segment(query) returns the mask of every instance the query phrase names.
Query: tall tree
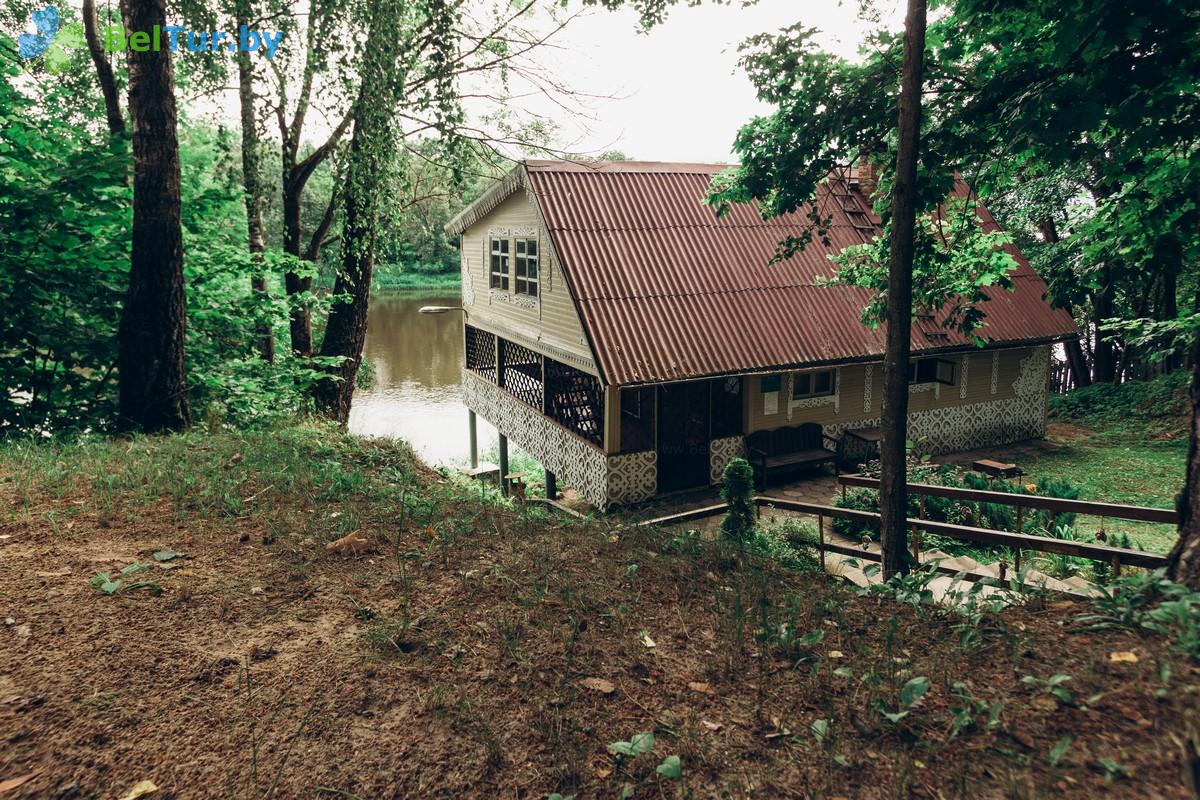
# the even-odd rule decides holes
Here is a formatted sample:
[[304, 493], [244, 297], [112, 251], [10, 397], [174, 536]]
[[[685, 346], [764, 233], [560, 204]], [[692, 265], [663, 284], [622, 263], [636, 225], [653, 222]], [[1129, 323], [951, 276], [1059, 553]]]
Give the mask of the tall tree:
[[[263, 194], [261, 178], [260, 155], [261, 148], [255, 107], [254, 76], [250, 53], [238, 51], [239, 96], [241, 131], [242, 176], [247, 220], [247, 245], [251, 258], [258, 268], [251, 279], [251, 291], [263, 299], [267, 297], [267, 283], [262, 268], [265, 247], [263, 213]], [[257, 326], [259, 354], [265, 361], [272, 362], [275, 356], [274, 337], [269, 323], [261, 322]], [[236, 19], [240, 30], [249, 28], [251, 13], [250, 0], [236, 0]]]
[[[348, 420], [355, 379], [361, 362], [379, 218], [382, 202], [381, 189], [395, 143], [396, 129], [392, 109], [397, 86], [403, 85], [403, 73], [408, 65], [400, 59], [413, 35], [414, 18], [403, 14], [398, 0], [374, 0], [361, 71], [361, 86], [352, 111], [353, 127], [347, 163], [341, 264], [333, 291], [346, 299], [331, 308], [320, 356], [338, 360], [328, 379], [316, 385], [314, 394], [319, 408], [328, 416], [344, 424]], [[417, 19], [424, 20], [423, 10], [414, 10]], [[429, 6], [441, 6], [436, 0]]]
[[1184, 487], [1177, 497], [1176, 507], [1179, 514], [1179, 539], [1169, 555], [1168, 564], [1168, 575], [1174, 580], [1200, 590], [1200, 325], [1195, 325], [1200, 318], [1200, 290], [1198, 288], [1194, 305], [1192, 323], [1196, 328], [1192, 333], [1192, 345], [1191, 349], [1192, 371], [1189, 393], [1192, 417]]
[[[134, 162], [132, 236], [129, 284], [119, 326], [119, 427], [124, 430], [160, 431], [185, 429], [192, 422], [184, 357], [186, 315], [181, 222], [180, 167], [172, 65], [169, 48], [156, 49], [132, 49], [128, 55], [130, 113]], [[121, 9], [126, 31], [147, 34], [166, 25], [165, 0], [122, 0]]]
[[926, 4], [924, 0], [909, 0], [906, 14], [901, 85], [897, 125], [898, 139], [891, 212], [892, 223], [886, 306], [887, 324], [881, 423], [880, 515], [881, 519], [882, 567], [884, 579], [907, 571], [907, 467], [906, 460], [908, 385], [915, 227], [918, 193], [916, 184], [921, 120], [921, 97], [926, 21]]

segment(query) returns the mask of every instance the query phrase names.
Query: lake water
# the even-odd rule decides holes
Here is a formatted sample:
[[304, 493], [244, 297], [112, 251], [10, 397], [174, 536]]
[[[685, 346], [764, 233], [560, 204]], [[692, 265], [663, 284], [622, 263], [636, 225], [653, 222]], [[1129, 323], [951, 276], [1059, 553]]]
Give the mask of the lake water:
[[[461, 373], [463, 353], [463, 313], [456, 312], [434, 315], [420, 315], [417, 310], [424, 305], [460, 306], [460, 296], [399, 293], [372, 297], [363, 357], [374, 365], [375, 379], [373, 388], [355, 391], [348, 430], [361, 435], [396, 437], [407, 440], [428, 464], [440, 465], [467, 464], [469, 449], [467, 410], [461, 399]], [[498, 441], [496, 429], [480, 417], [478, 421], [478, 442], [480, 457], [485, 458]]]

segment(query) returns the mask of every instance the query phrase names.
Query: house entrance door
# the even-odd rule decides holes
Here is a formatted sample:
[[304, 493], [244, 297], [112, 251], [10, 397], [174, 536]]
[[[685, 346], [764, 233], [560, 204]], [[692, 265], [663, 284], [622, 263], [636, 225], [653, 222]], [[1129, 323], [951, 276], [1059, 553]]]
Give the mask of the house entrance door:
[[708, 485], [709, 478], [709, 386], [707, 381], [660, 385], [657, 406], [657, 458], [658, 492], [662, 493]]

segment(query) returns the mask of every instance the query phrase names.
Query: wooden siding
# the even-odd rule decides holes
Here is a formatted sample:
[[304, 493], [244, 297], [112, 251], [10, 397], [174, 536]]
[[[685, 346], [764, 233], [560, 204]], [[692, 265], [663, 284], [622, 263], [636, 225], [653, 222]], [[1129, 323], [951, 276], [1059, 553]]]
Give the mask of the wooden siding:
[[[809, 422], [825, 424], [849, 423], [879, 417], [883, 383], [883, 367], [881, 361], [870, 364], [853, 364], [840, 367], [838, 395], [836, 404], [830, 399], [814, 400], [805, 406], [793, 407], [789, 418], [788, 411], [790, 396], [789, 373], [783, 373], [777, 411], [773, 414], [764, 414], [764, 398], [761, 390], [762, 376], [748, 378], [746, 433]], [[955, 365], [955, 384], [909, 392], [909, 413], [938, 408], [1009, 399], [1015, 396], [1013, 385], [1019, 374], [1021, 360], [1030, 354], [1028, 347], [998, 350], [976, 351], [965, 354], [968, 361], [965, 394], [962, 389], [962, 353], [942, 357]], [[991, 392], [993, 352], [998, 354], [996, 393]], [[865, 402], [867, 391], [867, 370], [871, 368], [871, 389], [869, 402]]]
[[[586, 337], [547, 233], [527, 194], [519, 189], [464, 232], [461, 239], [462, 255], [466, 269], [464, 277], [463, 302], [468, 314], [468, 324], [486, 329], [592, 374], [598, 374]], [[540, 276], [539, 297], [535, 299], [519, 295], [512, 300], [504, 299], [503, 294], [489, 289], [489, 230], [536, 229], [540, 256]]]

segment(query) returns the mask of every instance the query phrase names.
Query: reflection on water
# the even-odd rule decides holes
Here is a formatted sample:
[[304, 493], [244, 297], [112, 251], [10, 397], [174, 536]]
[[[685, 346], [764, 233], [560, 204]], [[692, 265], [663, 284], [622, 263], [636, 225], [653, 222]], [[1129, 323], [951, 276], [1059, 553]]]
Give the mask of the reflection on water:
[[[405, 438], [426, 461], [432, 464], [465, 463], [469, 455], [467, 411], [461, 400], [463, 316], [459, 311], [436, 315], [418, 315], [418, 309], [425, 305], [459, 306], [460, 296], [423, 296], [405, 293], [372, 297], [363, 357], [373, 363], [376, 381], [372, 388], [355, 392], [349, 423], [350, 432], [365, 435]], [[498, 435], [492, 426], [482, 419], [477, 423], [481, 458], [494, 446]]]

